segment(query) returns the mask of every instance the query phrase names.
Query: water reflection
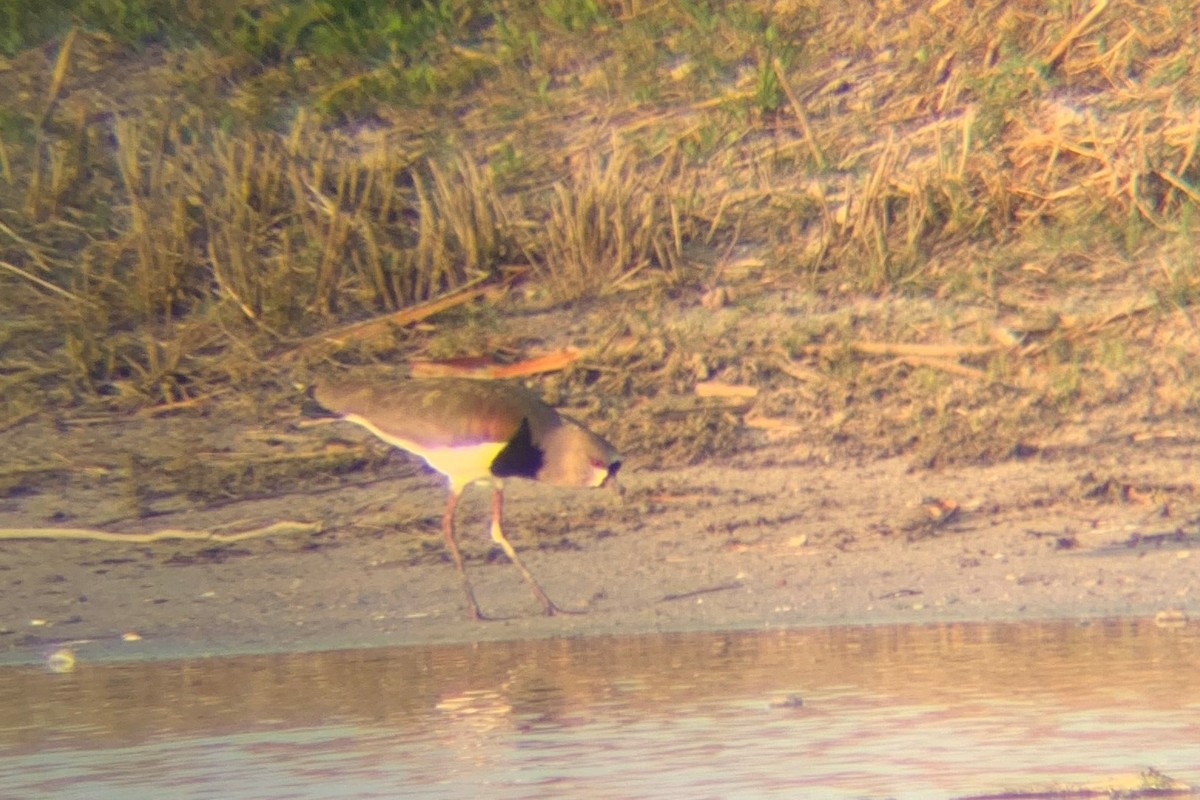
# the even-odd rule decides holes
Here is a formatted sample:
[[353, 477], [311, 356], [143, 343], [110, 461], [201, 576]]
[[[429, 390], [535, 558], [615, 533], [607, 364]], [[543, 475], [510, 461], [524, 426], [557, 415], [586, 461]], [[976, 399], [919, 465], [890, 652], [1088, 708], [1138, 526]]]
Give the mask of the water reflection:
[[262, 797], [651, 796], [753, 796], [788, 790], [826, 797], [939, 797], [1054, 781], [1088, 781], [1153, 767], [1190, 783], [1200, 783], [1200, 687], [1189, 679], [1200, 659], [1200, 636], [1191, 628], [1164, 630], [1144, 621], [1077, 625], [968, 625], [818, 629], [780, 632], [588, 638], [113, 664], [80, 663], [67, 675], [28, 666], [0, 669], [0, 797], [164, 796]]

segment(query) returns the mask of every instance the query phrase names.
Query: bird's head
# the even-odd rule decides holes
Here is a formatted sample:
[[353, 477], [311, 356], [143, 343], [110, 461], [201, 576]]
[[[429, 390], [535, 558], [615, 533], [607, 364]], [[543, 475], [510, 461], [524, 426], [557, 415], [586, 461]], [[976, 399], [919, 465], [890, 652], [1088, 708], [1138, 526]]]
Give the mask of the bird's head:
[[617, 451], [610, 443], [570, 420], [564, 419], [563, 424], [549, 431], [540, 445], [543, 451], [543, 463], [537, 475], [537, 480], [557, 485], [588, 487], [597, 487], [614, 484], [621, 464]]

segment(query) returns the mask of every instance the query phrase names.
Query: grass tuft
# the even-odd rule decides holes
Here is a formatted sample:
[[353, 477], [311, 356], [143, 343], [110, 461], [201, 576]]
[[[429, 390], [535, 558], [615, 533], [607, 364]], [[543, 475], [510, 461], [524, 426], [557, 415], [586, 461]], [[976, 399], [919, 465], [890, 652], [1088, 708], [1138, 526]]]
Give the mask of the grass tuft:
[[611, 151], [603, 155], [585, 154], [567, 179], [554, 185], [544, 228], [539, 230], [539, 241], [526, 245], [537, 274], [559, 301], [629, 288], [631, 280], [652, 266], [674, 280], [683, 275], [678, 213], [665, 182], [665, 165], [649, 175], [628, 148], [615, 143]]

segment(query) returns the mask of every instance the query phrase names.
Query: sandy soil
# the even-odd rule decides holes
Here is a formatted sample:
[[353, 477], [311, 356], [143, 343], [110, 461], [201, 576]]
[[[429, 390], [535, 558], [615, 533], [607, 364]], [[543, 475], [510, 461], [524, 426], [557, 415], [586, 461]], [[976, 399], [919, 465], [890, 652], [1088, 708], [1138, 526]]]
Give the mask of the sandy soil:
[[321, 523], [319, 532], [254, 538], [230, 544], [175, 539], [141, 544], [24, 538], [0, 541], [0, 659], [36, 660], [69, 641], [80, 657], [117, 658], [659, 631], [965, 620], [1155, 616], [1172, 623], [1193, 609], [1196, 579], [1194, 471], [1200, 446], [1178, 440], [1066, 449], [988, 466], [914, 471], [904, 459], [818, 459], [789, 443], [766, 443], [692, 467], [659, 470], [646, 455], [629, 460], [623, 472], [624, 498], [607, 491], [558, 489], [517, 481], [508, 488], [507, 523], [510, 536], [555, 602], [586, 613], [545, 617], [515, 571], [486, 538], [487, 490], [473, 487], [460, 507], [460, 533], [480, 602], [497, 621], [468, 621], [456, 574], [441, 546], [439, 523], [445, 493], [439, 478], [400, 452], [340, 475], [300, 473], [288, 487], [223, 502], [189, 500], [170, 469], [138, 470], [129, 453], [174, 452], [198, 469], [254, 442], [267, 449], [307, 442], [327, 449], [361, 441], [352, 425], [294, 428], [295, 418], [229, 419], [217, 413], [160, 420], [141, 418], [29, 422], [3, 434], [5, 451], [71, 465], [7, 486], [0, 502], [0, 525], [11, 530], [94, 527], [131, 533], [177, 528], [234, 532], [285, 520]]

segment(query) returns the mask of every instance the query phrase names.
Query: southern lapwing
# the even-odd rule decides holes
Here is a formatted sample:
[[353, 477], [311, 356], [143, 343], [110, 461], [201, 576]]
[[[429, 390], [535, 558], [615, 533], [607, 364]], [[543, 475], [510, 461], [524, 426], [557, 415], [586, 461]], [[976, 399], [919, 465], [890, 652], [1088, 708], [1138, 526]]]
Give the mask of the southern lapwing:
[[460, 575], [472, 618], [485, 619], [473, 592], [455, 536], [454, 512], [464, 488], [479, 480], [493, 484], [491, 536], [518, 569], [549, 616], [564, 611], [548, 598], [505, 536], [502, 529], [503, 479], [517, 476], [563, 486], [597, 487], [614, 482], [621, 462], [613, 445], [547, 405], [531, 392], [513, 384], [463, 378], [433, 378], [383, 382], [360, 380], [318, 383], [313, 396], [319, 404], [342, 419], [360, 425], [384, 441], [420, 457], [447, 478], [450, 492], [443, 519], [443, 536]]

